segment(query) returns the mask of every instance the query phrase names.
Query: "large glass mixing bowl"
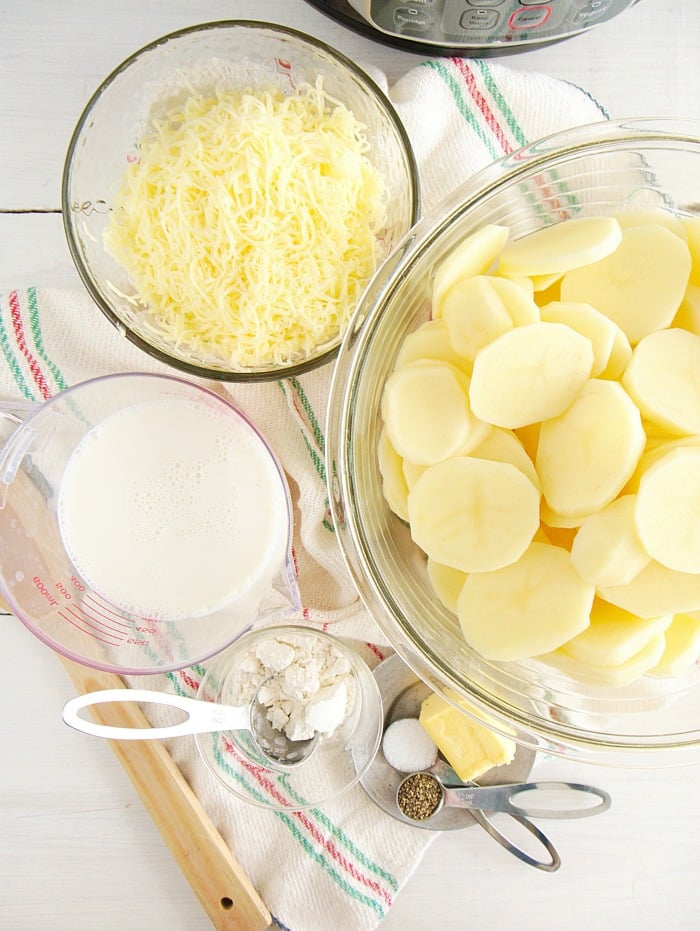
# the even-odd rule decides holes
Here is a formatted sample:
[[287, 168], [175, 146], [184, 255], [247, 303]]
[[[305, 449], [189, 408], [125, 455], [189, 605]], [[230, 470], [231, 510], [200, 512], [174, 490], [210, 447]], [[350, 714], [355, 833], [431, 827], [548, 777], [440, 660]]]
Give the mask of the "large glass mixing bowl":
[[436, 267], [456, 244], [487, 223], [508, 225], [516, 238], [568, 217], [618, 214], [624, 210], [690, 215], [700, 212], [700, 124], [680, 121], [630, 120], [595, 124], [541, 140], [484, 169], [413, 228], [372, 281], [341, 349], [330, 396], [327, 460], [333, 514], [342, 551], [364, 603], [399, 654], [428, 685], [449, 699], [451, 692], [468, 699], [496, 720], [498, 728], [533, 748], [590, 762], [629, 766], [677, 764], [700, 761], [700, 665], [673, 680], [644, 677], [630, 685], [616, 689], [582, 684], [536, 661], [502, 663], [486, 661], [464, 642], [457, 619], [440, 604], [429, 583], [424, 555], [412, 541], [408, 527], [391, 512], [384, 499], [376, 451], [381, 424], [380, 403], [383, 387], [404, 338], [429, 318], [431, 285]]

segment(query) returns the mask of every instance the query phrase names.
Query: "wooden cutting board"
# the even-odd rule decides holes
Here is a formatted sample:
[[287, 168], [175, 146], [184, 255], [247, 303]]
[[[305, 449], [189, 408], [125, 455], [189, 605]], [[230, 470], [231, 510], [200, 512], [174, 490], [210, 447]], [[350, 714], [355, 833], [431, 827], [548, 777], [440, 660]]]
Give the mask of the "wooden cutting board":
[[[216, 929], [223, 931], [262, 931], [270, 926], [271, 915], [250, 881], [233, 855], [163, 744], [157, 740], [138, 741], [110, 741], [113, 750], [132, 781], [142, 801]], [[90, 712], [98, 723], [123, 727], [149, 727], [148, 721], [136, 702], [93, 705]], [[91, 669], [66, 659], [61, 659], [79, 694], [102, 689], [127, 688], [120, 676]]]
[[[262, 931], [270, 926], [271, 915], [248, 878], [226, 844], [163, 744], [157, 740], [139, 741], [110, 741], [113, 750], [132, 781], [142, 801], [216, 929], [223, 931]], [[98, 723], [123, 727], [149, 727], [148, 721], [136, 702], [93, 705], [90, 712]], [[102, 689], [127, 688], [120, 676], [91, 669], [66, 659], [61, 659], [79, 694]]]

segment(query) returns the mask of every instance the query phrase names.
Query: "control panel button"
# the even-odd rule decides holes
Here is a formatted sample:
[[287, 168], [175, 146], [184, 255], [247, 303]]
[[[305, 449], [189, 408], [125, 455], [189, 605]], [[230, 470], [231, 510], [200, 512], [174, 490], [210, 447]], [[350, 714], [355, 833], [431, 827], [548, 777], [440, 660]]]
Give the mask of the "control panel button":
[[395, 8], [394, 15], [394, 22], [397, 27], [403, 29], [410, 29], [415, 31], [424, 32], [430, 30], [433, 24], [432, 16], [424, 9], [419, 9], [412, 6], [403, 6]]
[[482, 29], [490, 29], [497, 25], [500, 16], [496, 10], [482, 9], [470, 9], [463, 11], [459, 21], [460, 27], [465, 30]]
[[512, 30], [522, 30], [538, 28], [544, 25], [550, 17], [552, 11], [550, 5], [540, 5], [536, 6], [526, 6], [519, 9], [514, 12], [509, 19], [509, 25]]
[[[491, 7], [501, 6], [506, 0], [466, 0], [467, 4], [474, 7], [484, 8]], [[537, 0], [538, 4], [542, 0]]]

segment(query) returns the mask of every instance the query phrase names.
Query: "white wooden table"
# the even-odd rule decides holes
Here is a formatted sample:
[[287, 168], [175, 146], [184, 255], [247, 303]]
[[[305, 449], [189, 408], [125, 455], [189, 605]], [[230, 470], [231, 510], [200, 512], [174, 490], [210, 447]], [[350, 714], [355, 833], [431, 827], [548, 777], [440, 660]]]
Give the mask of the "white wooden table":
[[[211, 926], [107, 745], [77, 738], [60, 723], [60, 707], [74, 692], [58, 659], [11, 618], [0, 617], [3, 711], [0, 715], [0, 923], [1, 931], [204, 931]], [[440, 835], [403, 891], [382, 927], [387, 931], [529, 929], [540, 931], [605, 931], [690, 931], [700, 927], [699, 836], [700, 772], [697, 768], [629, 772], [550, 760], [539, 773], [600, 784], [614, 795], [614, 808], [603, 817], [577, 822], [549, 822], [548, 831], [563, 855], [563, 868], [551, 876], [523, 867], [475, 830]], [[30, 285], [80, 287], [65, 245], [58, 208], [62, 161], [71, 130], [88, 96], [106, 74], [128, 54], [159, 35], [196, 22], [229, 18], [254, 18], [286, 23], [321, 37], [359, 61], [383, 68], [391, 83], [421, 58], [385, 47], [346, 30], [300, 0], [122, 0], [118, 5], [98, 0], [7, 0], [0, 11], [0, 288]], [[700, 4], [686, 0], [646, 0], [598, 30], [549, 48], [502, 60], [515, 68], [542, 71], [585, 87], [616, 116], [671, 116], [700, 118]]]

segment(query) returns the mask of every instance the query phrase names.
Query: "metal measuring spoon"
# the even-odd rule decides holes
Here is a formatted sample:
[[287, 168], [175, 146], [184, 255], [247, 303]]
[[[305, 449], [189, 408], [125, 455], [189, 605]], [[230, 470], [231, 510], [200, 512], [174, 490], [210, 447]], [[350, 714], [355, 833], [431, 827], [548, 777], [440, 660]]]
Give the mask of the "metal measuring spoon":
[[[273, 764], [291, 767], [300, 764], [309, 757], [316, 747], [320, 736], [318, 732], [308, 739], [292, 740], [282, 731], [274, 727], [267, 717], [265, 705], [258, 698], [260, 690], [266, 683], [262, 683], [249, 705], [235, 706], [209, 702], [172, 694], [144, 689], [110, 689], [97, 691], [78, 696], [67, 702], [62, 711], [63, 721], [70, 726], [89, 735], [120, 740], [148, 740], [227, 730], [249, 730], [260, 753]], [[174, 707], [185, 712], [188, 716], [184, 721], [164, 727], [136, 728], [105, 725], [88, 720], [78, 715], [82, 709], [108, 702], [147, 702]]]
[[[479, 786], [467, 783], [460, 786], [445, 786], [434, 772], [426, 771], [409, 774], [399, 784], [396, 794], [396, 802], [400, 810], [408, 817], [423, 821], [432, 817], [444, 807], [464, 808], [472, 811], [502, 812], [527, 818], [577, 818], [591, 816], [605, 811], [611, 806], [611, 797], [603, 790], [585, 784], [551, 781], [527, 782], [487, 786]], [[590, 804], [592, 799], [597, 799], [599, 804]]]

